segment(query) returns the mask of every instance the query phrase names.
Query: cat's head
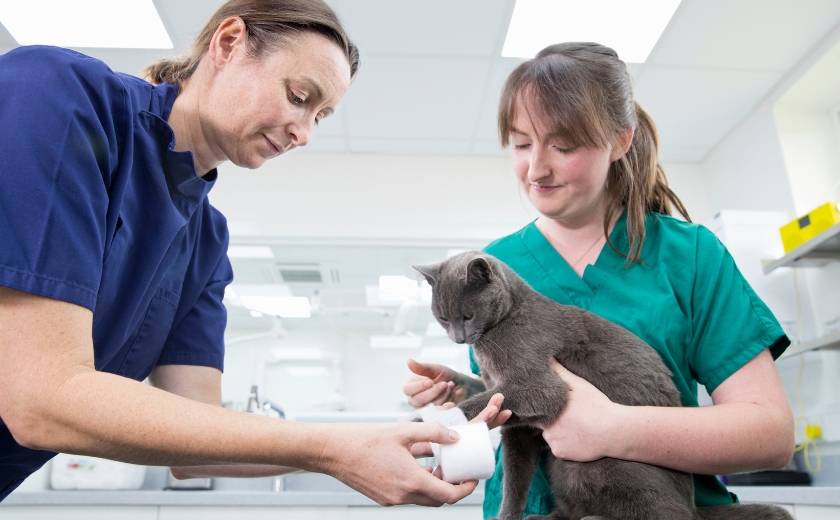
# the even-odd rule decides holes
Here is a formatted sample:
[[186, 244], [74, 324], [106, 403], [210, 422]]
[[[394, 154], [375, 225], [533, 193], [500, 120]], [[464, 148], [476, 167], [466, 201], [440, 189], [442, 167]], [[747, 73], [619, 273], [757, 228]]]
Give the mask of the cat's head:
[[504, 264], [490, 255], [477, 251], [470, 251], [452, 257], [440, 263], [413, 267], [424, 276], [433, 289], [432, 310], [435, 317], [447, 332], [451, 340], [457, 343], [474, 343], [481, 335], [494, 326], [509, 313], [513, 303]]

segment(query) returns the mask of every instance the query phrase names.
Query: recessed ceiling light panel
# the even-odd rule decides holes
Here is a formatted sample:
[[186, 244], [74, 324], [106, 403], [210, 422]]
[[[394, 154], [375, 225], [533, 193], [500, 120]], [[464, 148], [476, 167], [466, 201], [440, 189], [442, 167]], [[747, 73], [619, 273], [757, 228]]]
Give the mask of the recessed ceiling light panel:
[[20, 45], [52, 45], [69, 47], [169, 49], [173, 46], [152, 0], [40, 0], [36, 1], [0, 0], [0, 21]]
[[679, 5], [679, 0], [517, 0], [502, 53], [504, 57], [532, 58], [542, 49], [551, 44], [577, 41], [596, 42], [613, 48], [624, 62], [641, 63], [645, 61]]

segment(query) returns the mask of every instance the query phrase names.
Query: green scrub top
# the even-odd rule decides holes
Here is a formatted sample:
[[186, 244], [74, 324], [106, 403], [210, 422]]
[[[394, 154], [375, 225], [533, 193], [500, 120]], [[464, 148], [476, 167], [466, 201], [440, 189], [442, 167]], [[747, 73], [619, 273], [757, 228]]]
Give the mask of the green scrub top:
[[[722, 243], [707, 228], [663, 215], [650, 213], [645, 220], [646, 234], [640, 261], [626, 266], [626, 259], [605, 245], [594, 265], [588, 265], [581, 278], [546, 239], [534, 223], [487, 246], [485, 251], [506, 263], [538, 292], [562, 304], [581, 307], [630, 330], [656, 350], [672, 373], [684, 406], [698, 406], [697, 383], [703, 384], [710, 394], [726, 379], [762, 351], [769, 348], [774, 360], [791, 344], [772, 313], [750, 288]], [[696, 505], [701, 507], [728, 504], [738, 501], [714, 475], [694, 475]], [[547, 479], [541, 467], [534, 476], [524, 515], [549, 513], [557, 507]], [[497, 471], [485, 484], [484, 518], [496, 517], [502, 500], [501, 447], [497, 453]], [[611, 243], [625, 254], [629, 249], [625, 213], [618, 221], [610, 235]], [[472, 371], [481, 375], [471, 349]]]

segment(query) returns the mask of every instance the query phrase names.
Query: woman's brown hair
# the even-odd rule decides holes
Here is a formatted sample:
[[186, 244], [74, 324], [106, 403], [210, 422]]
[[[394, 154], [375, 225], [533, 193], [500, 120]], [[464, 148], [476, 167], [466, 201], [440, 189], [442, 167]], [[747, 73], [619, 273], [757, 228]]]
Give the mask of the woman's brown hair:
[[[625, 64], [612, 49], [596, 43], [561, 43], [544, 48], [536, 57], [521, 64], [510, 74], [502, 93], [499, 109], [499, 129], [502, 146], [508, 145], [516, 108], [526, 106], [538, 113], [529, 115], [540, 120], [551, 133], [569, 147], [599, 148], [610, 144], [617, 147], [619, 136], [629, 129], [635, 130], [628, 152], [611, 164], [606, 185], [607, 206], [604, 224], [604, 230], [609, 246], [632, 263], [639, 260], [645, 236], [645, 217], [648, 212], [670, 215], [672, 206], [690, 222], [689, 216], [682, 203], [669, 187], [663, 170], [658, 161], [658, 137], [654, 123], [648, 115], [634, 100], [630, 77]], [[630, 249], [626, 253], [617, 251], [609, 239], [609, 226], [625, 209], [627, 213], [627, 227]]]
[[248, 38], [248, 51], [252, 56], [259, 58], [293, 39], [302, 32], [309, 31], [322, 35], [337, 45], [344, 51], [351, 69], [351, 78], [355, 76], [360, 63], [358, 48], [351, 42], [334, 11], [322, 0], [229, 0], [214, 14], [195, 40], [188, 54], [172, 59], [162, 59], [146, 68], [142, 74], [154, 84], [164, 83], [180, 84], [194, 73], [200, 61], [207, 52], [213, 35], [224, 20], [235, 17], [242, 19], [246, 27]]

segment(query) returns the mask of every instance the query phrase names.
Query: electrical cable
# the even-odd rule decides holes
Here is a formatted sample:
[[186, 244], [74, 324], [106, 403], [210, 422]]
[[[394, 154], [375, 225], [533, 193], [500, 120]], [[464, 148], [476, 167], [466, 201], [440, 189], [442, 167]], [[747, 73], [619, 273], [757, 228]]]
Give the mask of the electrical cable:
[[[805, 367], [804, 353], [799, 353], [800, 365], [795, 391], [797, 414], [794, 425], [795, 431], [799, 426], [799, 424], [804, 422], [803, 438], [806, 439], [795, 448], [795, 452], [804, 451], [803, 456], [807, 469], [813, 473], [821, 471], [821, 457], [818, 445], [815, 441], [821, 437], [821, 430], [820, 426], [809, 423], [808, 419], [802, 414], [801, 386]], [[802, 335], [802, 310], [800, 294], [798, 288], [797, 267], [792, 268], [797, 310], [797, 333], [799, 341], [801, 341]], [[813, 446], [813, 449], [816, 461], [816, 467], [812, 466], [810, 459], [809, 447]]]

